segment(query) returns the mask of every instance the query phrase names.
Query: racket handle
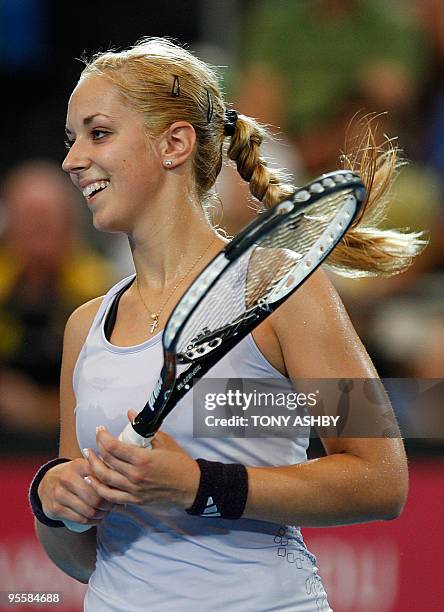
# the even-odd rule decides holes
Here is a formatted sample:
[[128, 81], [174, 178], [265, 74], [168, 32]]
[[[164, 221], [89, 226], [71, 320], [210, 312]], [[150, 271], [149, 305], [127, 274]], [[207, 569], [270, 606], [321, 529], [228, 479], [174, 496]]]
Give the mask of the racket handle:
[[151, 441], [153, 436], [147, 438], [142, 436], [135, 431], [130, 422], [124, 429], [119, 436], [119, 440], [123, 442], [134, 446], [146, 448], [150, 450], [152, 449]]
[[86, 531], [92, 527], [93, 527], [93, 525], [87, 524], [83, 524], [77, 523], [73, 521], [67, 520], [63, 520], [63, 522], [68, 529], [74, 532], [78, 532], [79, 533]]

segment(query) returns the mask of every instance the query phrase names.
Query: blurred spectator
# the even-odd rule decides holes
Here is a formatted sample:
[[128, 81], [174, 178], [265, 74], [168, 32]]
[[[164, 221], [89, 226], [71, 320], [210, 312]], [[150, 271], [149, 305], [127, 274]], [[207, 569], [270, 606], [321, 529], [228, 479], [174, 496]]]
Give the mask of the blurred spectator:
[[69, 180], [55, 164], [45, 161], [30, 161], [16, 167], [6, 176], [2, 187], [1, 202], [3, 229], [0, 245], [0, 401], [1, 451], [29, 448], [29, 450], [55, 451], [58, 432], [58, 390], [63, 330], [68, 315], [79, 305], [105, 291], [115, 281], [111, 268], [99, 255], [89, 249], [82, 241], [78, 212], [82, 203]]
[[423, 129], [423, 143], [422, 158], [428, 166], [436, 171], [441, 180], [441, 185], [444, 195], [444, 2], [440, 0], [415, 0], [418, 17], [427, 33], [428, 42], [432, 52], [431, 63], [431, 68], [428, 79], [418, 106], [418, 116], [421, 120], [420, 124]]
[[258, 65], [265, 65], [281, 78], [283, 85], [280, 93], [286, 104], [286, 123], [290, 131], [296, 138], [303, 157], [304, 165], [311, 176], [322, 171], [334, 169], [338, 153], [343, 145], [345, 129], [354, 113], [363, 108], [369, 111], [390, 111], [397, 119], [408, 113], [411, 101], [427, 74], [427, 48], [423, 31], [415, 22], [413, 13], [408, 3], [359, 0], [314, 0], [310, 2], [295, 2], [291, 0], [280, 0], [275, 3], [260, 1], [255, 9], [248, 12], [247, 31], [244, 53], [246, 66], [254, 69]]

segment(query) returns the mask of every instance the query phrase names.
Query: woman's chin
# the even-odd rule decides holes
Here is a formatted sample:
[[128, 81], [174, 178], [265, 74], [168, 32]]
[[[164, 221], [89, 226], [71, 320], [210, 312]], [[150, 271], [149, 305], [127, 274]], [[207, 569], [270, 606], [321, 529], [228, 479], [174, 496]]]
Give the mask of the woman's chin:
[[125, 232], [124, 224], [119, 223], [117, 219], [112, 219], [103, 215], [97, 214], [93, 214], [93, 224], [95, 229], [102, 232], [113, 233], [120, 233]]

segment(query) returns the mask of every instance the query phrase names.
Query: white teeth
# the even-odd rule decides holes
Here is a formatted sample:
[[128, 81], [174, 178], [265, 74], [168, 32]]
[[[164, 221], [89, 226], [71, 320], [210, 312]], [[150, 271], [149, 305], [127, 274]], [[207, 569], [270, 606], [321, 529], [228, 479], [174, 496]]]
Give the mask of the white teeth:
[[96, 191], [106, 188], [108, 186], [109, 182], [108, 180], [100, 180], [102, 181], [97, 181], [86, 186], [82, 191], [84, 197], [87, 198]]

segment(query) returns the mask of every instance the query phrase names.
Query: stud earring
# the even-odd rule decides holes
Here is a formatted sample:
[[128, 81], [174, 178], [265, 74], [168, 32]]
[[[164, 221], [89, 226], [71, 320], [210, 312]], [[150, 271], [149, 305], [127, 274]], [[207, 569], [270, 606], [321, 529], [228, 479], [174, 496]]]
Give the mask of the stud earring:
[[173, 162], [172, 161], [171, 159], [167, 159], [164, 161], [164, 165], [168, 167], [171, 167]]

